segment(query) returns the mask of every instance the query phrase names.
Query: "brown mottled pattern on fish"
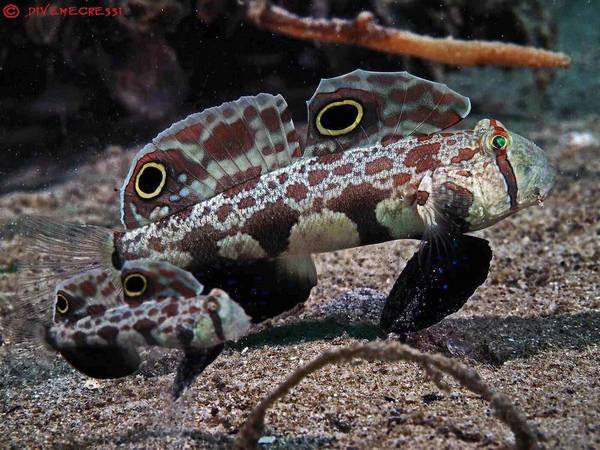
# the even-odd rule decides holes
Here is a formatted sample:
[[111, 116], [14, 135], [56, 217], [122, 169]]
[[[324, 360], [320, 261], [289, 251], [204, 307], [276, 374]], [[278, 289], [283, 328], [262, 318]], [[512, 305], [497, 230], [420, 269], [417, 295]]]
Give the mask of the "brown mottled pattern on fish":
[[[172, 126], [142, 150], [134, 162], [122, 192], [123, 221], [129, 229], [114, 235], [117, 261], [146, 257], [167, 260], [178, 266], [195, 269], [224, 260], [248, 260], [311, 254], [404, 238], [419, 238], [439, 225], [451, 223], [458, 232], [478, 230], [544, 198], [553, 182], [553, 172], [542, 152], [534, 144], [509, 131], [497, 120], [481, 120], [473, 130], [450, 132], [442, 130], [460, 121], [470, 110], [469, 100], [443, 86], [402, 73], [388, 74], [359, 71], [322, 82], [309, 103], [308, 133], [303, 155], [299, 156], [299, 143], [283, 98], [264, 95], [240, 99], [192, 116]], [[326, 128], [345, 118], [325, 115], [339, 107], [340, 114], [355, 114], [355, 121], [342, 130]], [[540, 174], [537, 187], [532, 186], [522, 167], [532, 166]], [[148, 175], [155, 170], [155, 185]]]
[[[402, 238], [420, 238], [426, 227], [436, 225], [435, 206], [431, 199], [438, 195], [449, 201], [448, 210], [458, 206], [457, 217], [465, 221], [465, 231], [485, 227], [487, 217], [501, 216], [515, 211], [519, 194], [511, 166], [490, 159], [485, 143], [490, 131], [488, 120], [479, 123], [475, 131], [444, 132], [428, 136], [411, 136], [386, 147], [374, 146], [299, 160], [287, 167], [266, 174], [151, 224], [115, 235], [119, 255], [125, 259], [141, 257], [162, 258], [182, 267], [194, 267], [210, 263], [218, 258], [249, 259], [323, 252]], [[520, 207], [527, 206], [538, 199], [521, 197]], [[498, 124], [493, 132], [509, 133]]]
[[[420, 238], [425, 224], [417, 212], [415, 200], [422, 179], [438, 167], [449, 165], [462, 149], [476, 148], [478, 139], [470, 131], [451, 134], [433, 135], [427, 139], [412, 137], [391, 146], [360, 149], [300, 160], [291, 166], [266, 174], [157, 222], [127, 232], [117, 237], [120, 255], [125, 259], [140, 257], [160, 257], [182, 266], [209, 263], [217, 257], [236, 259], [248, 259], [321, 252], [401, 238]], [[483, 168], [466, 159], [458, 165], [483, 172]]]
[[[140, 346], [157, 346], [186, 349], [210, 347], [243, 335], [249, 327], [249, 320], [241, 307], [231, 300], [225, 291], [214, 289], [207, 295], [201, 295], [203, 287], [191, 274], [164, 261], [138, 260], [125, 263], [121, 273], [121, 285], [115, 286], [100, 268], [82, 273], [64, 281], [56, 288], [54, 323], [46, 332], [46, 339], [53, 348], [62, 351], [68, 348], [100, 347], [133, 348]], [[130, 285], [131, 278], [136, 276], [141, 283]]]
[[[50, 327], [46, 333], [46, 338], [51, 346], [59, 351], [71, 348], [104, 347], [126, 348], [144, 346], [157, 346], [182, 349], [211, 347], [231, 339], [236, 339], [248, 330], [244, 327], [235, 330], [221, 319], [231, 314], [243, 314], [242, 310], [233, 312], [231, 308], [233, 303], [223, 290], [213, 289], [208, 295], [188, 298], [170, 297], [144, 302], [137, 306], [122, 305], [107, 309], [101, 316], [87, 316], [69, 325], [59, 324]], [[235, 323], [241, 323], [238, 318]]]
[[[99, 270], [93, 270], [64, 281], [56, 291], [56, 303], [53, 312], [53, 321], [57, 323], [73, 323], [85, 316], [94, 316], [101, 315], [109, 306], [118, 304], [118, 296], [121, 288], [116, 286], [113, 280], [105, 271]], [[68, 310], [63, 310], [59, 303], [68, 302]], [[98, 299], [90, 303], [90, 299]]]

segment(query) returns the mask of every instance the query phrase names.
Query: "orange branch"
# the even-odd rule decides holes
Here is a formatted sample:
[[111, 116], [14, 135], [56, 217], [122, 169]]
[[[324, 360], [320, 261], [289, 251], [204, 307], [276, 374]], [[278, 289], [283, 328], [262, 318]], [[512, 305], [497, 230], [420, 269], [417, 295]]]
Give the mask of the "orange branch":
[[437, 62], [461, 66], [484, 65], [494, 65], [510, 67], [528, 67], [532, 68], [569, 67], [570, 59], [567, 55], [543, 49], [493, 41], [468, 41], [449, 38], [435, 38], [386, 27], [376, 24], [372, 13], [366, 12], [360, 13], [354, 21], [339, 19], [316, 19], [297, 16], [280, 7], [269, 5], [267, 1], [259, 0], [250, 3], [248, 10], [248, 19], [260, 28], [300, 39], [360, 46], [387, 53], [412, 56]]

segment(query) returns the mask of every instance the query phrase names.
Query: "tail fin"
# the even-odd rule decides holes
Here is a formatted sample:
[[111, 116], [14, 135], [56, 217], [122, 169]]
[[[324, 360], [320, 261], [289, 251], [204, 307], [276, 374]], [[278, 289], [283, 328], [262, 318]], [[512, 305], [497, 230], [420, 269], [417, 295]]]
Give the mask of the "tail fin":
[[18, 238], [21, 243], [21, 249], [13, 293], [6, 297], [6, 306], [7, 313], [3, 320], [3, 328], [7, 329], [9, 339], [15, 342], [31, 340], [39, 334], [27, 325], [36, 322], [49, 325], [52, 319], [54, 291], [58, 283], [78, 273], [93, 269], [102, 269], [118, 281], [118, 272], [113, 268], [111, 260], [114, 248], [112, 231], [105, 228], [88, 225], [61, 223], [47, 218], [28, 216], [16, 220], [6, 227], [0, 238], [12, 236]]

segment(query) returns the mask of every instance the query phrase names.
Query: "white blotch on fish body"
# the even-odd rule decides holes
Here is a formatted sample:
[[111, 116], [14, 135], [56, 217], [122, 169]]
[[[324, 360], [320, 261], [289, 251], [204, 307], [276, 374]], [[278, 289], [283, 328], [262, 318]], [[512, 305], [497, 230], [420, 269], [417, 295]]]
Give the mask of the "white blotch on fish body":
[[341, 248], [348, 248], [358, 246], [360, 241], [357, 225], [343, 213], [325, 210], [320, 213], [310, 215], [299, 219], [298, 223], [293, 226], [290, 233], [288, 249], [286, 254], [300, 254], [324, 252], [335, 250]]
[[258, 241], [251, 236], [250, 235], [238, 232], [235, 236], [228, 236], [217, 242], [219, 256], [232, 259], [252, 259], [263, 258], [267, 256], [267, 254]]
[[394, 199], [385, 199], [378, 203], [375, 210], [376, 218], [379, 223], [388, 229], [391, 237], [395, 239], [410, 238], [417, 237], [421, 235], [423, 231], [423, 224], [412, 205], [408, 204], [406, 200], [399, 198]]

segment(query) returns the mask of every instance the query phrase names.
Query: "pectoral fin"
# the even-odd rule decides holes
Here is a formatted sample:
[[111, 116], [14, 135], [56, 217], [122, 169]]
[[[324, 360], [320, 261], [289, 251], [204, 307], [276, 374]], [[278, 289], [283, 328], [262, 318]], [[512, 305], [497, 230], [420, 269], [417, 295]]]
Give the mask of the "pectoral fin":
[[474, 292], [485, 280], [489, 271], [492, 254], [488, 241], [468, 235], [456, 235], [449, 238], [449, 247], [439, 247], [427, 241], [410, 259], [391, 290], [383, 310], [380, 325], [387, 332], [404, 333], [416, 331], [426, 328], [438, 322], [448, 315], [459, 310]]

